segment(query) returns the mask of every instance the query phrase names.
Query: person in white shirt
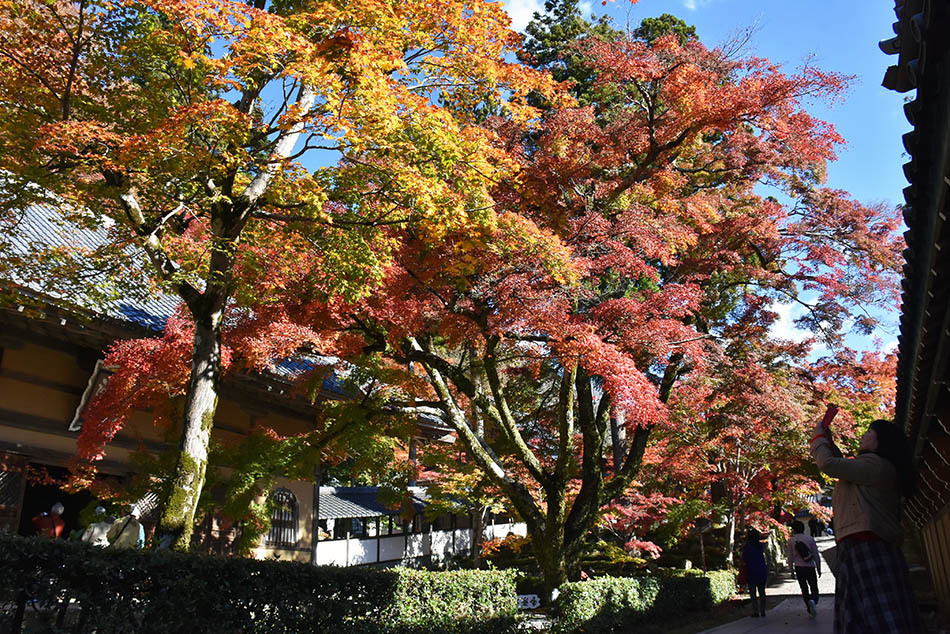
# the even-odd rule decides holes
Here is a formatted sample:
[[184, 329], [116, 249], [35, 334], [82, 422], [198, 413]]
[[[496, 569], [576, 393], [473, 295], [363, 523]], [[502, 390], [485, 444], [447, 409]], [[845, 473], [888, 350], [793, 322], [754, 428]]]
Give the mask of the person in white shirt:
[[109, 542], [107, 535], [113, 523], [109, 519], [106, 515], [106, 509], [100, 505], [95, 508], [95, 521], [89, 524], [82, 535], [81, 540], [95, 546], [104, 548], [109, 546]]
[[795, 575], [800, 587], [803, 599], [810, 617], [814, 618], [819, 597], [817, 578], [822, 574], [821, 567], [821, 559], [815, 540], [804, 533], [805, 527], [801, 521], [796, 520], [792, 524], [793, 535], [789, 539], [787, 543], [787, 555], [790, 567], [795, 571]]

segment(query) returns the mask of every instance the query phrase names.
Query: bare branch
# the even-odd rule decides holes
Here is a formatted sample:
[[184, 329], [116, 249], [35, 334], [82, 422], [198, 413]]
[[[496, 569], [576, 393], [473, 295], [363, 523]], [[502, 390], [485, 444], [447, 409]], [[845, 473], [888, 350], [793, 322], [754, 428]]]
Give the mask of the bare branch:
[[[134, 186], [128, 188], [118, 196], [121, 205], [138, 236], [142, 239], [142, 245], [151, 261], [164, 281], [172, 282], [178, 293], [193, 311], [201, 297], [201, 293], [189, 283], [180, 279], [175, 279], [179, 267], [168, 255], [163, 246], [160, 239], [162, 223], [154, 228], [149, 229], [138, 199], [137, 191]], [[107, 179], [113, 179], [117, 177], [107, 175]]]
[[515, 419], [510, 410], [498, 371], [496, 352], [499, 340], [497, 336], [492, 336], [488, 338], [486, 354], [483, 360], [486, 375], [499, 416], [500, 427], [512, 443], [518, 457], [532, 476], [540, 483], [545, 483], [549, 479], [537, 457], [528, 446], [519, 430]]
[[[280, 136], [267, 163], [258, 173], [247, 186], [241, 196], [245, 207], [245, 213], [250, 213], [279, 171], [279, 165], [291, 154], [306, 124], [301, 120], [294, 124], [289, 131]], [[297, 101], [292, 107], [302, 113], [307, 113], [313, 108], [317, 95], [316, 89], [306, 84], [300, 88]]]

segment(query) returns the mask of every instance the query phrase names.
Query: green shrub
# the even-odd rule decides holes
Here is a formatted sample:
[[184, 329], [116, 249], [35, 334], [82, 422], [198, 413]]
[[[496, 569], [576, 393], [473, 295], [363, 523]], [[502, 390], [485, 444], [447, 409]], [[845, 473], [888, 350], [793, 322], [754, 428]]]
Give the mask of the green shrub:
[[507, 632], [516, 630], [517, 603], [515, 571], [496, 571], [468, 570], [433, 572], [401, 568], [397, 570], [397, 578], [392, 601], [383, 613], [383, 622], [398, 632]]
[[707, 609], [732, 597], [736, 576], [730, 571], [717, 571], [705, 574], [691, 571], [670, 571], [659, 575], [624, 578], [602, 577], [580, 582], [569, 583], [562, 587], [558, 602], [559, 616], [556, 630], [563, 633], [584, 632], [609, 632], [627, 628], [631, 625], [645, 620], [674, 615], [689, 611]]
[[713, 605], [717, 605], [728, 600], [735, 594], [736, 582], [736, 572], [729, 570], [708, 571], [707, 575], [710, 581], [710, 592]]
[[[18, 537], [0, 532], [0, 631], [8, 631], [19, 617], [29, 631], [60, 632], [150, 632], [282, 633], [333, 632], [438, 633], [468, 629], [501, 633], [513, 628], [517, 606], [513, 575], [485, 570], [443, 573], [398, 569], [315, 567], [302, 563], [188, 555], [166, 551], [102, 550], [81, 543]], [[462, 629], [448, 627], [458, 623]]]

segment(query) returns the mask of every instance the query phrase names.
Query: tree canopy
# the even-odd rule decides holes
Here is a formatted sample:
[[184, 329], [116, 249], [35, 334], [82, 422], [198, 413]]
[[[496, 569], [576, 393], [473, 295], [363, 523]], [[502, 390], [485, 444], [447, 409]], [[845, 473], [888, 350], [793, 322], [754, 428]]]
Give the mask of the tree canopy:
[[[473, 241], [466, 232], [449, 233], [439, 246], [404, 239], [378, 293], [343, 309], [313, 311], [325, 328], [358, 336], [341, 355], [386, 371], [388, 387], [377, 394], [378, 413], [432, 415], [455, 429], [466, 451], [464, 473], [480, 472], [484, 483], [504, 496], [527, 524], [535, 553], [549, 587], [558, 585], [604, 508], [636, 487], [651, 439], [703, 456], [697, 477], [728, 482], [733, 502], [780, 477], [790, 489], [802, 484], [795, 473], [782, 471], [804, 455], [811, 386], [800, 377], [808, 346], [773, 340], [773, 301], [800, 301], [809, 308], [802, 324], [833, 349], [841, 349], [846, 319], [869, 305], [888, 306], [894, 298], [898, 249], [896, 210], [859, 205], [844, 193], [822, 187], [824, 167], [841, 140], [831, 126], [808, 115], [803, 100], [836, 98], [845, 85], [842, 77], [807, 67], [789, 75], [762, 59], [733, 59], [694, 40], [667, 34], [650, 41], [631, 36], [583, 38], [570, 44], [592, 69], [588, 94], [605, 98], [588, 106], [549, 108], [534, 129], [501, 117], [485, 122], [518, 168], [516, 177], [498, 182], [493, 191], [497, 224], [488, 242]], [[762, 186], [781, 194], [788, 204], [761, 192]], [[749, 444], [736, 462], [733, 449]]]
[[[110, 238], [97, 253], [83, 253], [57, 269], [58, 254], [38, 249], [31, 261], [49, 263], [49, 273], [38, 282], [44, 289], [82, 284], [83, 263], [111, 276], [96, 279], [102, 297], [117, 279], [147, 279], [143, 290], [170, 293], [182, 299], [191, 339], [186, 385], [180, 457], [159, 530], [167, 541], [186, 549], [204, 472], [222, 365], [264, 368], [277, 355], [305, 344], [303, 330], [292, 337], [274, 314], [235, 356], [221, 346], [227, 315], [243, 312], [250, 321], [274, 308], [274, 293], [291, 283], [301, 296], [358, 298], [380, 280], [394, 244], [383, 226], [409, 226], [423, 240], [439, 241], [446, 231], [474, 230], [488, 224], [489, 186], [510, 168], [490, 142], [492, 135], [464, 114], [473, 94], [492, 96], [518, 121], [533, 115], [523, 98], [528, 91], [551, 94], [552, 83], [542, 74], [505, 60], [518, 44], [500, 4], [480, 1], [366, 2], [179, 0], [156, 2], [86, 0], [3, 0], [0, 9], [0, 157], [3, 228], [16, 231], [18, 215], [33, 202], [45, 202], [61, 210], [64, 222], [108, 227]], [[89, 457], [114, 431], [90, 439], [102, 426], [90, 426], [83, 444]], [[5, 271], [32, 265], [12, 255], [4, 260]]]
[[[327, 422], [355, 421], [405, 436], [420, 416], [452, 428], [465, 452], [461, 459], [435, 446], [422, 452], [428, 476], [452, 496], [504, 500], [525, 522], [547, 586], [563, 583], [589, 532], [608, 513], [634, 525], [691, 495], [741, 517], [767, 516], [770, 505], [810, 488], [800, 462], [815, 395], [865, 393], [873, 380], [853, 368], [862, 363], [885, 376], [888, 359], [856, 358], [844, 345], [847, 328], [874, 328], [869, 309], [894, 304], [900, 247], [896, 209], [862, 204], [824, 184], [825, 169], [842, 140], [830, 125], [807, 113], [809, 101], [839, 99], [847, 78], [808, 66], [789, 72], [768, 61], [705, 47], [688, 25], [666, 14], [628, 34], [581, 18], [576, 1], [552, 1], [529, 29], [520, 65], [504, 61], [519, 45], [497, 3], [275, 3], [269, 7], [182, 0], [166, 5], [4, 3], [4, 49], [27, 57], [0, 70], [1, 103], [11, 117], [0, 127], [10, 211], [27, 196], [58, 195], [79, 218], [109, 216], [116, 224], [117, 245], [135, 244], [148, 254], [156, 286], [179, 294], [186, 307], [159, 339], [117, 345], [109, 357], [122, 365], [82, 446], [92, 456], [123, 421], [110, 410], [184, 394], [185, 439], [162, 528], [182, 542], [192, 515], [179, 513], [175, 495], [192, 514], [201, 485], [219, 374], [229, 368], [261, 368], [286, 355], [314, 350], [345, 360], [362, 398], [328, 411]], [[798, 324], [814, 333], [812, 342], [781, 342], [772, 332], [774, 302], [796, 302], [806, 310]], [[340, 157], [326, 167], [307, 169], [299, 160], [308, 151]], [[814, 340], [827, 345], [833, 356], [816, 365], [807, 356]], [[631, 548], [653, 548], [633, 529]], [[32, 81], [26, 97], [11, 98], [15, 89]]]

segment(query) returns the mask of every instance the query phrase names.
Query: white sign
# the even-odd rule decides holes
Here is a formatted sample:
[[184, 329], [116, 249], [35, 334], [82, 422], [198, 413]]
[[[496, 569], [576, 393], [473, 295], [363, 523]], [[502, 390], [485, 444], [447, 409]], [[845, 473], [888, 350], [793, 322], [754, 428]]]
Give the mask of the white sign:
[[540, 597], [536, 594], [523, 594], [525, 595], [518, 594], [518, 608], [524, 610], [529, 610], [538, 608], [540, 605]]

